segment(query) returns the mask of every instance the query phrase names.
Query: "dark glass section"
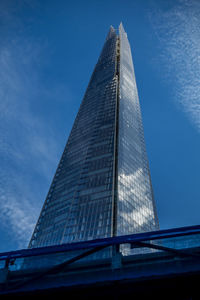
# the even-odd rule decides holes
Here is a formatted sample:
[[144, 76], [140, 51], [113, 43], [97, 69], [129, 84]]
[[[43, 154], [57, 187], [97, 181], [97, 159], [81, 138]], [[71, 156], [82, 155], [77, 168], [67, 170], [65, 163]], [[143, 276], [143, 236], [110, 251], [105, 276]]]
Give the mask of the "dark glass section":
[[111, 236], [112, 199], [114, 147], [116, 97], [117, 81], [115, 76], [116, 62], [116, 41], [117, 37], [114, 29], [111, 27], [101, 54], [94, 71], [79, 110], [66, 146], [55, 175], [30, 243], [30, 247], [35, 247], [92, 239]]

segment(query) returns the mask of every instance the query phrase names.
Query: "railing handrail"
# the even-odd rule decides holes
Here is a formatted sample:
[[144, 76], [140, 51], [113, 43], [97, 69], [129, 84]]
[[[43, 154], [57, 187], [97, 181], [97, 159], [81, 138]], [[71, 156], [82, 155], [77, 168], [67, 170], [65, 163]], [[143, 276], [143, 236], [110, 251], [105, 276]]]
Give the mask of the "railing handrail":
[[194, 225], [196, 226], [191, 226], [175, 228], [155, 231], [126, 235], [114, 237], [105, 238], [79, 242], [70, 243], [59, 245], [50, 246], [34, 248], [30, 249], [25, 249], [7, 252], [0, 253], [0, 260], [17, 259], [21, 258], [41, 255], [58, 253], [61, 252], [80, 250], [104, 246], [109, 246], [129, 243], [149, 241], [150, 240], [164, 239], [183, 236], [188, 235], [200, 234], [200, 225]]

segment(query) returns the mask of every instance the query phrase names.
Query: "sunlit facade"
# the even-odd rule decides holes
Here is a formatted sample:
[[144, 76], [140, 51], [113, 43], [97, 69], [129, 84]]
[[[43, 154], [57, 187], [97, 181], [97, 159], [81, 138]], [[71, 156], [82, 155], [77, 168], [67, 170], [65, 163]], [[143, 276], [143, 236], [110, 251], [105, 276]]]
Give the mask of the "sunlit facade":
[[113, 27], [111, 27], [83, 99], [66, 145], [32, 236], [29, 246], [30, 248], [95, 239], [154, 230], [159, 228], [155, 204], [153, 197], [151, 182], [144, 140], [143, 128], [130, 47], [127, 36], [121, 23], [118, 35]]

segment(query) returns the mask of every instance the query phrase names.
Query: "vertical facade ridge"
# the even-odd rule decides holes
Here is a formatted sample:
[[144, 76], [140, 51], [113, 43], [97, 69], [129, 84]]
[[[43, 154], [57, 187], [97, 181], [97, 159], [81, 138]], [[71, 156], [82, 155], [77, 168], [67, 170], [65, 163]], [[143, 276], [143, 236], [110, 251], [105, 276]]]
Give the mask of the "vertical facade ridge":
[[116, 69], [115, 73], [116, 81], [116, 99], [115, 120], [115, 127], [114, 148], [114, 161], [113, 170], [114, 168], [113, 177], [113, 195], [112, 214], [112, 236], [116, 236], [117, 234], [117, 213], [118, 193], [118, 135], [119, 127], [118, 129], [119, 113], [119, 92], [120, 72], [120, 43], [119, 36], [117, 36], [116, 43]]

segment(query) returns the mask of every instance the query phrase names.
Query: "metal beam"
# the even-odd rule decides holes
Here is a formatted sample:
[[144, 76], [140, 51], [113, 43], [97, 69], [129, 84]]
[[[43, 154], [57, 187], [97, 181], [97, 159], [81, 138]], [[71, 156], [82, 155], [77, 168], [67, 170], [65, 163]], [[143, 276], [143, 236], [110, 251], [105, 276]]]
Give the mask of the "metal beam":
[[126, 243], [130, 244], [136, 242], [143, 242], [153, 240], [158, 240], [170, 238], [183, 236], [200, 234], [200, 225], [196, 226], [193, 226], [164, 230], [142, 233], [127, 235], [114, 237], [87, 241], [75, 243], [52, 246], [43, 247], [30, 249], [26, 249], [8, 252], [0, 253], [0, 260], [13, 259], [28, 257], [48, 254], [59, 253], [69, 251], [81, 250], [86, 249], [104, 246], [109, 246], [113, 245], [126, 244]]
[[102, 247], [97, 247], [89, 250], [63, 262], [42, 272], [41, 273], [34, 276], [13, 286], [10, 287], [8, 286], [9, 282], [6, 282], [7, 288], [9, 290], [16, 290], [25, 285], [34, 281], [38, 280], [47, 275], [52, 275], [57, 273], [61, 271], [66, 267], [71, 264], [81, 259], [90, 255], [103, 249], [108, 246], [100, 246]]

